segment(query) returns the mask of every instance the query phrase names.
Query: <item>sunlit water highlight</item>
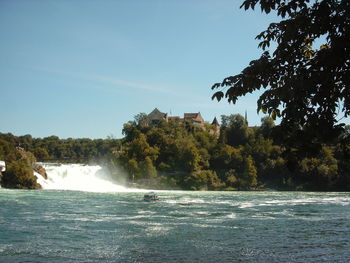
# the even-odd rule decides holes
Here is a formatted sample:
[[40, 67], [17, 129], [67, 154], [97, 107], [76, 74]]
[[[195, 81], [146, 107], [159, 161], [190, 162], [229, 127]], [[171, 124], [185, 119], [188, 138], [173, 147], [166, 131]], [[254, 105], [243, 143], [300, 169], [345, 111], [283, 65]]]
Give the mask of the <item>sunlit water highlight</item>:
[[131, 192], [100, 193], [50, 190], [38, 191], [0, 189], [0, 262], [185, 262], [338, 262], [348, 262], [350, 255], [350, 193], [274, 192], [191, 192], [169, 191], [159, 193], [161, 202], [142, 202], [143, 193]]

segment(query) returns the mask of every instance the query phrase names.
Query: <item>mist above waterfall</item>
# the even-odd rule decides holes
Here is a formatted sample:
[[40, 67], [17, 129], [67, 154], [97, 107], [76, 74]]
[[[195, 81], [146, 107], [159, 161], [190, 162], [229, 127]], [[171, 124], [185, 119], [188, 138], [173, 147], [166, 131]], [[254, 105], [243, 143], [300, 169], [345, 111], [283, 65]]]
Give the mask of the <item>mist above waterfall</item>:
[[45, 179], [36, 173], [38, 183], [42, 186], [43, 189], [70, 190], [94, 192], [118, 192], [139, 191], [143, 190], [127, 188], [119, 183], [117, 179], [111, 176], [108, 171], [104, 170], [101, 166], [97, 165], [69, 164], [55, 164], [43, 163], [42, 165], [46, 170], [48, 179]]

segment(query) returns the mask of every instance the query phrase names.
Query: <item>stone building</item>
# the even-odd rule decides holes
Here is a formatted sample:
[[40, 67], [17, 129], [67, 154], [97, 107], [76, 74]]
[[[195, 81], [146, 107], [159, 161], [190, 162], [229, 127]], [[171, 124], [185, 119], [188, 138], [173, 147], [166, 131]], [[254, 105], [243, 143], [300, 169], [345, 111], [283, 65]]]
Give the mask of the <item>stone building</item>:
[[161, 112], [156, 108], [149, 114], [148, 115], [148, 121], [150, 125], [158, 124], [159, 123], [164, 120], [164, 121], [168, 121], [168, 117], [166, 113]]
[[188, 121], [193, 123], [194, 125], [202, 127], [204, 126], [204, 120], [201, 115], [199, 111], [198, 113], [184, 113], [184, 121]]
[[[184, 117], [182, 118], [178, 116], [168, 116], [167, 113], [164, 113], [155, 108], [152, 112], [147, 115], [148, 123], [150, 125], [154, 125], [159, 123], [162, 121], [171, 122], [179, 124], [185, 121], [186, 121], [190, 122], [196, 126], [203, 128], [204, 128], [204, 124], [205, 122], [200, 112], [196, 113], [184, 113]], [[215, 118], [217, 125], [219, 125], [216, 119]]]

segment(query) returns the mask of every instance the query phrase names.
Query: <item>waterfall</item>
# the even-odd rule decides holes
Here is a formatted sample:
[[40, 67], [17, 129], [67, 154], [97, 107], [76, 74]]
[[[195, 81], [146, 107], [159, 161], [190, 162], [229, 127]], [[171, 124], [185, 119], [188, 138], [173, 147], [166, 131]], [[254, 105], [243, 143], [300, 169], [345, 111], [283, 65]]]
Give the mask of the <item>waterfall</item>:
[[38, 183], [42, 186], [43, 189], [68, 190], [84, 191], [93, 192], [117, 192], [136, 191], [140, 191], [137, 189], [130, 189], [125, 187], [121, 185], [114, 179], [105, 171], [103, 170], [101, 166], [97, 165], [69, 164], [62, 164], [42, 163], [42, 165], [46, 170], [48, 178], [49, 179], [45, 179], [40, 175], [36, 173]]

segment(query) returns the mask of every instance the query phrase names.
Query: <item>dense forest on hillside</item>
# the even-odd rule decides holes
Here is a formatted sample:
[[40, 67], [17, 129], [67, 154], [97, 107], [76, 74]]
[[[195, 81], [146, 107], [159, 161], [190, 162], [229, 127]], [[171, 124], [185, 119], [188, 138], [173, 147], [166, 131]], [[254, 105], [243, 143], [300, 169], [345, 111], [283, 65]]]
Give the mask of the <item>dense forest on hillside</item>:
[[124, 125], [123, 132], [125, 136], [122, 149], [116, 160], [130, 173], [130, 179], [141, 183], [197, 190], [240, 190], [270, 188], [292, 190], [350, 190], [350, 166], [348, 160], [350, 159], [349, 126], [334, 145], [322, 145], [318, 150], [311, 153], [302, 149], [284, 147], [279, 140], [280, 135], [279, 127], [275, 125], [273, 119], [269, 117], [262, 118], [261, 127], [250, 127], [244, 117], [236, 114], [222, 117], [220, 136], [213, 134], [213, 128], [209, 124], [203, 128], [197, 127], [188, 122], [177, 124], [170, 122], [162, 122], [157, 125], [144, 125], [137, 119]]
[[215, 132], [215, 126], [207, 124], [201, 128], [189, 122], [176, 123], [163, 121], [155, 125], [149, 125], [139, 117], [146, 114], [135, 115], [135, 120], [126, 123], [123, 129], [124, 139], [60, 139], [55, 136], [43, 138], [33, 138], [29, 135], [21, 136], [15, 136], [11, 134], [0, 134], [0, 159], [7, 161], [8, 171], [2, 179], [8, 182], [10, 187], [25, 188], [37, 188], [32, 168], [35, 161], [83, 162], [108, 163], [111, 169], [115, 166], [123, 168], [128, 175], [130, 183], [140, 187], [175, 189], [208, 190], [247, 190], [273, 188], [283, 190], [350, 190], [350, 129], [348, 125], [344, 133], [338, 138], [337, 143], [330, 145], [323, 145], [316, 151], [304, 151], [298, 148], [286, 148], [280, 140], [280, 134], [279, 126], [275, 126], [273, 119], [269, 117], [262, 118], [261, 126], [255, 127], [249, 127], [247, 120], [241, 115], [222, 116], [220, 132]]

